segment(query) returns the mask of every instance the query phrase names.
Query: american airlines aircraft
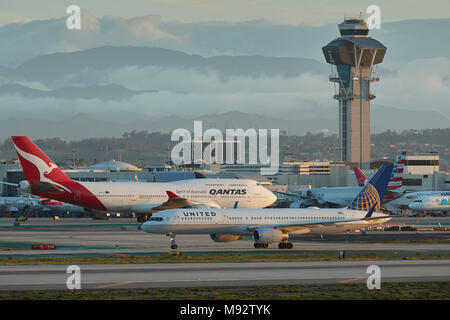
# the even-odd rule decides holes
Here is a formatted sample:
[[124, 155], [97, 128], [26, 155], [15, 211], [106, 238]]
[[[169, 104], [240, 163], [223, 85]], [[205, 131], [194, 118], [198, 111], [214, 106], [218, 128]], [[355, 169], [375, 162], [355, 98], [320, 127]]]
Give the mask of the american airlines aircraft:
[[[339, 187], [329, 188], [325, 187], [323, 188], [299, 189], [293, 192], [303, 199], [303, 201], [295, 201], [296, 207], [300, 204], [310, 206], [316, 206], [333, 207], [335, 208], [347, 206], [351, 201], [362, 189], [362, 187]], [[393, 173], [388, 185], [387, 192], [384, 198], [385, 203], [397, 198], [401, 197], [404, 193], [402, 189], [402, 179], [406, 158], [406, 152], [401, 152], [397, 158], [394, 167]], [[365, 178], [357, 174], [358, 181], [361, 181]]]
[[[270, 205], [276, 201], [275, 195], [264, 187], [257, 184], [255, 180], [239, 179], [197, 179], [176, 181], [171, 183], [121, 182], [80, 182], [72, 180], [27, 137], [23, 136], [13, 136], [12, 138], [27, 181], [21, 181], [19, 189], [32, 194], [68, 203], [103, 212], [132, 212], [136, 213], [140, 222], [146, 221], [154, 212], [171, 208], [232, 208], [237, 202], [239, 207], [250, 208], [262, 208]], [[172, 189], [171, 193], [165, 192]]]
[[141, 230], [149, 233], [166, 234], [170, 236], [170, 247], [176, 250], [175, 234], [210, 234], [212, 241], [225, 242], [238, 240], [245, 236], [253, 236], [255, 248], [267, 248], [270, 243], [279, 243], [279, 249], [290, 249], [294, 246], [288, 240], [290, 234], [305, 234], [321, 228], [323, 233], [324, 228], [332, 229], [346, 230], [354, 228], [365, 227], [385, 222], [391, 219], [388, 215], [379, 212], [387, 186], [393, 167], [392, 165], [383, 165], [369, 182], [351, 202], [347, 208], [335, 209], [296, 209], [292, 208], [278, 209], [212, 209], [208, 210], [192, 209], [178, 209], [166, 210], [158, 212], [142, 225]]
[[415, 194], [423, 194], [416, 197], [413, 201], [409, 203], [409, 209], [416, 211], [423, 211], [427, 212], [439, 211], [443, 212], [450, 211], [450, 191], [436, 191], [432, 192], [418, 192]]

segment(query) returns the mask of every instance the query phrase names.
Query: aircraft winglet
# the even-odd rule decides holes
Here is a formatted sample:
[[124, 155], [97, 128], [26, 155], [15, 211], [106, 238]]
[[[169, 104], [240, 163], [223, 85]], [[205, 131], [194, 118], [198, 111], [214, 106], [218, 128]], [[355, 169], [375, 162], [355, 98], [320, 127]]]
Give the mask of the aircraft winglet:
[[233, 208], [237, 208], [238, 206], [238, 201], [236, 201], [233, 207]]
[[176, 194], [170, 191], [166, 191], [167, 196], [168, 194], [169, 199], [175, 199], [179, 198]]
[[377, 205], [377, 203], [375, 203], [370, 209], [366, 215], [363, 219], [370, 219], [373, 213], [374, 212]]

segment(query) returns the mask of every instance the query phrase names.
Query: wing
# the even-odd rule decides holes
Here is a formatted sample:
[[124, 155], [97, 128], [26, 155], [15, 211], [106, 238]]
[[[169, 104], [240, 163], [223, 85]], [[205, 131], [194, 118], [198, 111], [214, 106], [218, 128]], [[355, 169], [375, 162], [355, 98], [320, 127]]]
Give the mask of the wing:
[[153, 214], [159, 211], [170, 209], [183, 208], [221, 208], [217, 203], [213, 202], [204, 202], [204, 203], [193, 201], [189, 199], [180, 197], [174, 193], [170, 191], [166, 191], [169, 198], [167, 201], [158, 206], [153, 208], [151, 213]]
[[381, 219], [385, 219], [387, 216], [373, 217], [372, 215], [375, 210], [375, 206], [374, 204], [364, 217], [360, 218], [347, 219], [343, 219], [338, 221], [332, 220], [321, 220], [310, 222], [312, 221], [306, 222], [296, 222], [284, 224], [261, 225], [257, 226], [252, 226], [247, 228], [248, 230], [252, 230], [260, 228], [272, 228], [279, 229], [284, 232], [291, 232], [305, 228], [316, 228], [324, 226], [335, 226], [344, 223], [348, 222], [374, 220]]
[[318, 228], [324, 226], [335, 226], [340, 223], [352, 221], [357, 221], [361, 219], [350, 219], [346, 220], [340, 220], [339, 222], [333, 221], [326, 221], [302, 222], [298, 222], [283, 224], [261, 225], [251, 226], [246, 229], [253, 230], [261, 228], [272, 228], [281, 230], [283, 232], [290, 233], [299, 230], [307, 228]]

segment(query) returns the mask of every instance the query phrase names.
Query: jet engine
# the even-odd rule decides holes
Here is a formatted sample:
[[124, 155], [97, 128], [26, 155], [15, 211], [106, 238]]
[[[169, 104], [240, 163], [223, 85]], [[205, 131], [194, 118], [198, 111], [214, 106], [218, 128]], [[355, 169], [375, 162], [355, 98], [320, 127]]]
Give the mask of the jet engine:
[[216, 242], [228, 242], [240, 240], [244, 237], [240, 235], [226, 234], [211, 234], [210, 236], [211, 240], [215, 241]]
[[253, 233], [253, 238], [256, 243], [271, 243], [280, 242], [284, 241], [288, 239], [288, 234], [284, 234], [283, 232], [278, 229], [255, 229]]
[[25, 180], [21, 180], [18, 185], [19, 191], [23, 193], [27, 193], [30, 194], [31, 192], [31, 190], [29, 182]]
[[290, 208], [304, 208], [305, 206], [305, 201], [301, 199], [296, 201], [295, 201], [290, 204]]

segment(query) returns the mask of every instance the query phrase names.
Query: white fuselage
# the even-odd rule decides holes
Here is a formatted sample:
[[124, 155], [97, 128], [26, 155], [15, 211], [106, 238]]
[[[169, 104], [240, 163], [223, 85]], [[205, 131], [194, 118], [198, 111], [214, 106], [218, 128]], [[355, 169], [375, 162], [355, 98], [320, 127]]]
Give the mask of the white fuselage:
[[418, 197], [413, 200], [413, 201], [409, 203], [408, 208], [414, 211], [450, 211], [450, 191], [448, 196], [431, 195]]
[[166, 183], [130, 182], [79, 182], [86, 188], [99, 200], [108, 211], [121, 212], [147, 213], [153, 208], [160, 205], [168, 200], [168, 196], [165, 191], [170, 191], [174, 193], [178, 196], [209, 207], [230, 208], [238, 201], [238, 207], [249, 208], [262, 208], [270, 205], [276, 201], [275, 195], [265, 188], [257, 184], [255, 180], [239, 179], [193, 179], [191, 180], [183, 180]]
[[344, 207], [348, 205], [361, 191], [363, 187], [337, 187], [333, 188], [321, 188], [303, 189], [299, 189], [294, 192], [295, 193], [302, 197], [311, 199], [315, 200], [320, 204], [330, 203], [340, 207]]
[[141, 228], [144, 232], [160, 234], [218, 234], [251, 235], [253, 230], [257, 228], [285, 228], [289, 234], [324, 234], [344, 232], [383, 223], [392, 218], [382, 213], [373, 213], [373, 217], [385, 217], [384, 219], [368, 220], [361, 220], [368, 212], [344, 209], [305, 209], [283, 208], [281, 209], [212, 209], [208, 210], [192, 209], [174, 209], [158, 212], [148, 221], [143, 224]]
[[[416, 192], [408, 193], [405, 194], [401, 197], [393, 201], [392, 204], [400, 208], [409, 208], [410, 205], [411, 204], [416, 200], [418, 200], [425, 197], [437, 197], [450, 198], [450, 191], [420, 191]], [[419, 209], [420, 206], [416, 206], [414, 205], [412, 206], [414, 207], [409, 209], [414, 210], [425, 210], [423, 209]], [[418, 209], [413, 209], [413, 208], [417, 208]]]

